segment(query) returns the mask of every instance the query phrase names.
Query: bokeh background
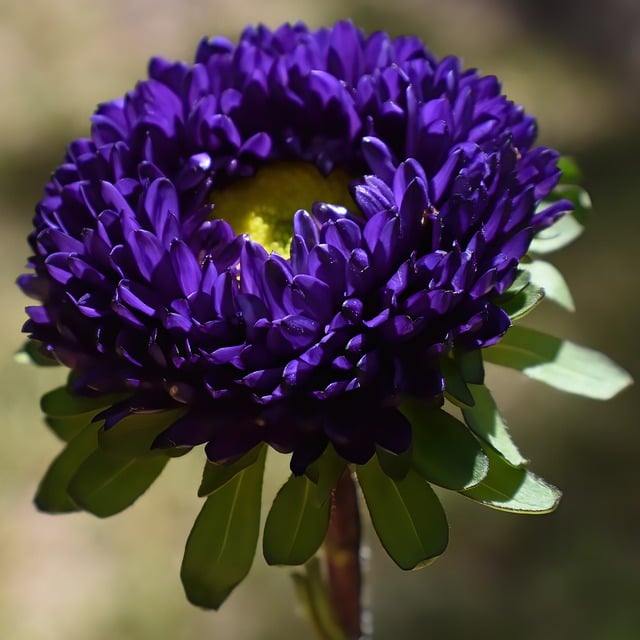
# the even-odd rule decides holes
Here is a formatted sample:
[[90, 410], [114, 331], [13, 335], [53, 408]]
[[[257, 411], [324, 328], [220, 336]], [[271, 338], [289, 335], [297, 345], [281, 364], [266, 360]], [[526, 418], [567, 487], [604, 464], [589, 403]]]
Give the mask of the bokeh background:
[[[145, 497], [124, 513], [104, 522], [83, 514], [53, 517], [38, 513], [30, 503], [39, 479], [60, 446], [43, 426], [37, 402], [40, 394], [61, 382], [61, 372], [15, 364], [25, 301], [14, 285], [28, 252], [26, 241], [34, 205], [51, 170], [60, 162], [66, 141], [88, 132], [88, 117], [98, 102], [120, 95], [145, 75], [146, 60], [153, 54], [189, 60], [199, 37], [220, 33], [234, 38], [247, 22], [271, 25], [300, 18], [315, 27], [347, 16], [366, 29], [421, 35], [437, 54], [461, 54], [466, 64], [501, 77], [506, 93], [539, 117], [542, 141], [578, 158], [596, 207], [585, 235], [555, 259], [571, 284], [579, 310], [574, 317], [546, 303], [526, 322], [605, 351], [639, 378], [638, 358], [640, 315], [638, 267], [640, 178], [640, 4], [624, 0], [602, 3], [573, 0], [401, 0], [373, 2], [350, 0], [245, 2], [237, 0], [0, 0], [0, 399], [3, 415], [0, 436], [0, 638], [11, 640], [144, 640], [148, 638], [262, 640], [312, 637], [299, 611], [287, 571], [267, 568], [258, 554], [250, 576], [217, 613], [203, 612], [186, 604], [178, 578], [183, 543], [200, 505], [195, 495], [203, 458], [199, 452], [174, 461]], [[372, 535], [368, 598], [375, 612], [375, 639], [554, 639], [629, 640], [640, 637], [640, 508], [638, 502], [640, 439], [635, 388], [607, 405], [566, 395], [493, 369], [488, 378], [523, 452], [533, 460], [532, 469], [564, 490], [564, 499], [554, 516], [515, 516], [487, 510], [455, 495], [445, 497], [452, 533], [449, 551], [429, 569], [405, 575], [388, 560]], [[286, 460], [272, 463], [266, 491], [268, 500], [286, 476]]]

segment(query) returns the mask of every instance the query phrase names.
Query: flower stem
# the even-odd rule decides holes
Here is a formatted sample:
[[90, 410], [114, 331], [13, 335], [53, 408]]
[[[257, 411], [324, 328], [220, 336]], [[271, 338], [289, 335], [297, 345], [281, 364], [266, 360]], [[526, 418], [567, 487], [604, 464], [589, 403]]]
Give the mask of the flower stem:
[[332, 508], [329, 525], [324, 545], [327, 571], [329, 598], [335, 618], [348, 640], [358, 640], [361, 635], [361, 597], [362, 577], [360, 561], [360, 551], [361, 529], [357, 489], [350, 470], [346, 469], [335, 487], [332, 499]]

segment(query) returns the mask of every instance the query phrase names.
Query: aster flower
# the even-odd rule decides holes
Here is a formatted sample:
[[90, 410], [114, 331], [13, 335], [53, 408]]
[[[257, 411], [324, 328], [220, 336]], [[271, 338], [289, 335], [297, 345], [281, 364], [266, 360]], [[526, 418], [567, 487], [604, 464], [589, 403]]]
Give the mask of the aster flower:
[[[563, 171], [556, 151], [535, 145], [536, 121], [503, 95], [497, 79], [463, 68], [457, 58], [436, 59], [417, 38], [366, 35], [347, 21], [314, 32], [301, 24], [246, 29], [236, 44], [219, 37], [201, 41], [193, 65], [153, 58], [148, 77], [123, 98], [100, 104], [92, 118], [91, 137], [72, 141], [37, 205], [28, 274], [20, 277], [19, 286], [40, 304], [27, 308], [31, 354], [70, 368], [69, 384], [42, 399], [49, 424], [70, 443], [40, 485], [38, 505], [53, 512], [81, 508], [108, 516], [134, 501], [161, 471], [168, 458], [202, 444], [208, 458], [200, 493], [210, 496], [189, 539], [183, 574], [189, 597], [199, 605], [217, 606], [249, 568], [257, 537], [264, 445], [291, 456], [292, 477], [275, 500], [265, 530], [265, 555], [271, 563], [304, 563], [325, 539], [331, 491], [347, 465], [355, 465], [378, 534], [397, 564], [409, 569], [441, 553], [446, 543], [446, 519], [426, 480], [499, 508], [541, 512], [555, 507], [559, 493], [528, 471], [483, 383], [482, 358], [513, 367], [569, 390], [611, 396], [629, 382], [609, 361], [585, 383], [556, 369], [572, 369], [571, 354], [598, 359], [585, 349], [552, 338], [511, 324], [542, 300], [544, 284], [565, 307], [571, 304], [563, 279], [552, 266], [532, 257], [561, 246], [581, 229], [579, 188], [559, 183]], [[215, 539], [216, 522], [232, 522], [236, 514], [223, 504], [231, 486], [242, 498], [248, 542], [233, 566], [203, 568], [204, 538]], [[400, 504], [410, 514], [415, 540], [411, 541], [394, 513]], [[441, 408], [445, 399], [463, 408], [462, 421]], [[302, 533], [290, 526], [291, 508], [303, 518]], [[496, 484], [506, 486], [506, 498], [491, 493]], [[603, 392], [601, 379], [614, 380]]]

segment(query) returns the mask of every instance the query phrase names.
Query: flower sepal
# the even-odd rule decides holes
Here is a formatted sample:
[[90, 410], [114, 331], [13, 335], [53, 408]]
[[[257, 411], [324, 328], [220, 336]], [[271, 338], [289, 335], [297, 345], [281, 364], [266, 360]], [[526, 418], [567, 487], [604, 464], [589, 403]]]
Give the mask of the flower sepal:
[[68, 383], [45, 394], [41, 400], [41, 407], [49, 427], [66, 445], [62, 452], [52, 462], [40, 483], [35, 498], [36, 505], [42, 512], [57, 513], [84, 510], [100, 517], [108, 517], [128, 507], [149, 487], [162, 471], [169, 459], [165, 452], [152, 449], [151, 445], [157, 434], [167, 428], [183, 410], [163, 411], [128, 415], [109, 428], [105, 427], [104, 413], [125, 403], [129, 393], [99, 394], [79, 394], [72, 387], [73, 375]]
[[46, 423], [54, 434], [62, 440], [67, 443], [82, 430], [89, 425], [100, 412], [125, 398], [126, 394], [107, 394], [81, 395], [73, 392], [69, 383], [44, 394], [41, 399], [40, 404]]
[[466, 383], [479, 384], [483, 384], [485, 379], [484, 362], [483, 364], [482, 351], [479, 349], [471, 349], [473, 350], [455, 348], [453, 351], [453, 358], [461, 375]]
[[[582, 176], [578, 166], [571, 158], [561, 157], [558, 161], [558, 168], [561, 172], [559, 182], [547, 197], [540, 202], [537, 209], [538, 215], [545, 215], [545, 209], [554, 210], [554, 216], [558, 216], [550, 226], [538, 232], [534, 237], [529, 248], [529, 253], [540, 255], [554, 252], [567, 246], [579, 237], [583, 231], [592, 207], [591, 199], [587, 191], [581, 186]], [[560, 214], [565, 211], [565, 215]]]
[[575, 304], [567, 283], [559, 270], [552, 264], [543, 260], [536, 259], [529, 262], [521, 263], [522, 268], [529, 273], [531, 284], [543, 290], [546, 298], [568, 311], [575, 312]]
[[485, 479], [475, 487], [459, 492], [463, 495], [490, 508], [516, 513], [540, 514], [551, 512], [557, 507], [561, 497], [560, 491], [525, 468], [512, 466], [499, 454], [488, 446], [484, 448], [489, 461], [489, 471]]
[[377, 444], [375, 454], [381, 468], [387, 476], [396, 480], [403, 480], [409, 472], [412, 466], [413, 453], [412, 446], [403, 452], [397, 453], [391, 451]]
[[316, 497], [316, 489], [313, 483], [304, 475], [299, 476], [291, 475], [287, 481], [281, 488], [275, 498], [266, 520], [263, 536], [263, 552], [266, 562], [270, 565], [300, 565], [306, 563], [316, 552], [324, 540], [328, 529], [331, 506], [330, 500], [319, 503]]
[[106, 452], [98, 448], [90, 453], [77, 468], [68, 484], [67, 491], [71, 499], [82, 509], [99, 517], [107, 517], [117, 514], [132, 505], [150, 486], [158, 477], [169, 460], [166, 455], [156, 455], [142, 458], [126, 457]]
[[41, 341], [29, 339], [25, 343], [22, 348], [15, 353], [15, 360], [20, 363], [27, 364], [33, 364], [45, 367], [60, 366], [60, 363], [54, 358], [52, 354], [48, 352], [45, 345]]
[[544, 229], [534, 236], [529, 247], [529, 252], [536, 255], [543, 255], [557, 251], [567, 246], [576, 240], [584, 232], [584, 227], [572, 213], [567, 213], [547, 228]]
[[528, 282], [518, 293], [507, 299], [499, 305], [509, 316], [512, 322], [525, 316], [535, 309], [543, 300], [545, 296], [545, 290], [532, 282]]
[[315, 486], [315, 499], [318, 506], [319, 506], [329, 501], [333, 490], [344, 471], [347, 465], [346, 460], [339, 455], [331, 443], [329, 443], [321, 455], [305, 469], [305, 475]]
[[483, 355], [486, 361], [521, 371], [526, 376], [561, 390], [594, 399], [605, 400], [612, 398], [633, 382], [628, 372], [623, 369], [604, 354], [569, 341], [523, 326], [513, 326], [499, 343], [483, 350]]
[[544, 288], [532, 280], [532, 275], [530, 271], [525, 268], [525, 262], [523, 261], [516, 272], [516, 276], [512, 284], [499, 296], [494, 301], [495, 304], [508, 314], [509, 318], [513, 322], [525, 316], [536, 308], [543, 300], [546, 294]]
[[247, 453], [235, 461], [229, 462], [223, 464], [208, 460], [206, 461], [200, 486], [198, 492], [198, 497], [205, 497], [213, 493], [235, 478], [237, 474], [254, 464], [260, 464], [261, 459], [264, 454], [265, 444], [262, 443], [257, 445]]
[[444, 552], [448, 543], [449, 533], [446, 515], [438, 498], [429, 484], [422, 479], [413, 469], [401, 480], [392, 479], [382, 470], [377, 457], [373, 456], [366, 465], [357, 465], [356, 472], [374, 528], [385, 550], [398, 566], [405, 570], [412, 570], [427, 566]]
[[50, 514], [75, 512], [82, 509], [71, 497], [68, 490], [71, 481], [81, 465], [97, 448], [97, 425], [90, 424], [76, 434], [68, 443], [61, 453], [53, 460], [40, 482], [34, 498], [34, 503], [39, 510]]
[[456, 491], [470, 488], [480, 483], [485, 477], [488, 471], [488, 461], [478, 441], [465, 425], [448, 412], [438, 408], [434, 408], [427, 403], [417, 398], [407, 397], [400, 403], [400, 409], [412, 424], [412, 466], [422, 479], [438, 486]]
[[440, 357], [440, 367], [444, 381], [444, 397], [457, 406], [462, 407], [473, 406], [474, 401], [467, 386], [466, 382], [458, 364], [449, 354]]
[[167, 457], [175, 457], [187, 453], [191, 448], [179, 447], [165, 449], [153, 448], [153, 443], [157, 436], [165, 430], [180, 417], [185, 414], [185, 410], [181, 408], [175, 409], [164, 409], [146, 413], [133, 413], [126, 416], [113, 425], [108, 427], [104, 425], [98, 430], [98, 442], [100, 450], [126, 458]]
[[511, 465], [517, 467], [525, 466], [528, 462], [522, 455], [511, 437], [505, 421], [501, 415], [490, 391], [485, 385], [476, 385], [470, 384], [469, 388], [474, 400], [473, 407], [463, 408], [462, 413], [466, 425], [480, 441], [484, 447], [489, 447], [500, 455]]
[[240, 471], [231, 479], [208, 496], [196, 520], [187, 540], [181, 570], [181, 577], [186, 596], [193, 605], [209, 609], [218, 609], [234, 588], [245, 578], [252, 564], [259, 536], [262, 487], [266, 452], [266, 448], [261, 448], [258, 458], [255, 462]]

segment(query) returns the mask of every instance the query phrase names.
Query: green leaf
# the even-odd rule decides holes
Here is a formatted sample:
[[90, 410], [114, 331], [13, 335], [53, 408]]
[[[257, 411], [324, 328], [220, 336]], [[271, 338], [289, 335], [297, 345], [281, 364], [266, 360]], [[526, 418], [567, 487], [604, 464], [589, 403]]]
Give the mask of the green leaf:
[[71, 479], [68, 488], [68, 492], [73, 501], [87, 511], [99, 517], [109, 517], [127, 508], [144, 493], [162, 471], [168, 460], [166, 456], [138, 459], [125, 458], [99, 450], [90, 454], [81, 464]]
[[70, 391], [67, 386], [62, 386], [51, 391], [42, 396], [41, 401], [41, 409], [43, 413], [50, 417], [61, 418], [80, 415], [93, 416], [97, 414], [102, 410], [124, 399], [128, 394], [110, 394], [82, 395], [76, 394]]
[[327, 500], [319, 506], [315, 497], [315, 486], [305, 475], [297, 477], [292, 475], [278, 493], [268, 514], [263, 535], [263, 551], [266, 562], [271, 565], [299, 565], [305, 563], [318, 549], [325, 537], [328, 526], [331, 502]]
[[342, 457], [338, 455], [331, 443], [329, 443], [320, 457], [306, 468], [305, 475], [316, 485], [315, 494], [316, 505], [324, 504], [329, 498], [333, 489], [336, 485], [346, 466], [346, 462]]
[[407, 570], [424, 567], [444, 552], [448, 542], [448, 527], [445, 513], [437, 497], [428, 483], [421, 479], [416, 472], [410, 471], [404, 479], [397, 481], [387, 476], [380, 467], [377, 459], [374, 455], [368, 463], [357, 467], [357, 474], [375, 530], [383, 546], [392, 559], [403, 569]]
[[468, 383], [479, 384], [483, 384], [485, 376], [481, 349], [466, 350], [457, 348], [453, 352], [454, 360], [464, 381]]
[[509, 316], [512, 321], [522, 318], [529, 313], [542, 302], [545, 296], [545, 291], [541, 288], [529, 283], [519, 292], [514, 296], [500, 304], [499, 305]]
[[573, 203], [574, 209], [570, 215], [574, 217], [580, 224], [584, 226], [592, 209], [592, 201], [587, 191], [578, 184], [568, 184], [564, 183], [556, 186], [551, 195], [551, 200], [568, 199]]
[[151, 446], [156, 437], [187, 411], [180, 408], [144, 413], [134, 413], [124, 418], [108, 429], [102, 427], [98, 433], [99, 446], [101, 450], [127, 458], [137, 458], [145, 456], [164, 457], [168, 456], [168, 450], [152, 449]]
[[376, 454], [379, 463], [384, 473], [392, 478], [399, 480], [403, 479], [407, 474], [411, 468], [412, 462], [412, 451], [411, 447], [404, 452], [397, 454], [378, 445], [376, 447]]
[[520, 267], [517, 271], [516, 277], [513, 282], [496, 300], [496, 304], [499, 304], [513, 297], [523, 290], [527, 286], [530, 281], [530, 274], [525, 270]]
[[567, 183], [572, 184], [579, 184], [583, 182], [583, 176], [581, 171], [575, 160], [571, 157], [567, 156], [561, 156], [558, 160], [557, 165], [561, 172], [560, 183], [563, 184]]
[[254, 557], [259, 534], [261, 498], [266, 449], [262, 447], [258, 460], [235, 475], [231, 480], [209, 496], [195, 522], [187, 541], [181, 571], [181, 577], [187, 597], [193, 605], [216, 610], [248, 573]]
[[61, 513], [77, 511], [79, 508], [69, 495], [67, 490], [70, 482], [79, 467], [97, 448], [97, 425], [90, 425], [75, 436], [50, 465], [38, 488], [34, 501], [39, 510], [49, 513]]
[[459, 493], [492, 508], [504, 511], [520, 513], [546, 513], [552, 511], [556, 508], [561, 497], [560, 491], [526, 469], [513, 467], [491, 450], [487, 448], [486, 452], [489, 459], [489, 472], [486, 478], [477, 486]]
[[222, 464], [217, 463], [207, 460], [203, 473], [201, 484], [198, 491], [198, 496], [203, 497], [207, 496], [219, 489], [234, 478], [240, 472], [258, 461], [263, 453], [266, 447], [265, 443], [260, 443], [243, 456], [234, 462]]
[[504, 309], [506, 308], [509, 313], [510, 306], [512, 311], [517, 311], [527, 300], [531, 296], [530, 281], [531, 280], [529, 272], [525, 270], [522, 264], [518, 268], [516, 276], [512, 284], [500, 295], [494, 298], [493, 303]]
[[59, 362], [45, 352], [43, 348], [44, 345], [39, 341], [35, 340], [28, 340], [23, 346], [15, 355], [15, 361], [21, 364], [34, 364], [38, 366], [50, 367], [53, 366], [60, 366]]
[[57, 417], [45, 416], [45, 422], [52, 432], [64, 442], [68, 442], [72, 439], [85, 428], [91, 424], [93, 414], [82, 414], [77, 416]]
[[546, 297], [562, 307], [570, 311], [575, 311], [575, 307], [573, 299], [568, 286], [564, 278], [558, 269], [550, 263], [540, 260], [535, 260], [529, 263], [522, 263], [521, 266], [529, 272], [531, 276], [531, 282], [537, 286], [543, 288]]
[[412, 424], [412, 439], [413, 443], [412, 460], [413, 467], [425, 480], [449, 489], [458, 490], [475, 486], [483, 480], [488, 470], [488, 461], [480, 445], [464, 424], [443, 410], [431, 407], [422, 400], [406, 397], [399, 407]]
[[81, 395], [74, 393], [66, 386], [62, 386], [43, 395], [40, 402], [42, 411], [45, 415], [45, 422], [54, 433], [64, 441], [69, 441], [84, 428], [91, 423], [93, 419], [99, 412], [124, 399], [127, 394], [109, 394]]
[[564, 391], [600, 400], [610, 399], [632, 383], [632, 379], [628, 373], [603, 354], [585, 347], [549, 335], [535, 330], [519, 326], [515, 326], [510, 328], [499, 344], [484, 350], [485, 361], [520, 370], [529, 377]]
[[529, 251], [535, 254], [547, 254], [558, 250], [570, 244], [581, 235], [584, 230], [584, 226], [571, 214], [565, 214], [549, 227], [540, 231], [533, 239], [530, 244]]
[[473, 404], [473, 398], [470, 393], [466, 383], [462, 375], [455, 362], [449, 356], [445, 356], [440, 359], [441, 369], [445, 382], [445, 397], [459, 407], [470, 406]]
[[311, 622], [315, 640], [328, 640], [328, 636], [324, 632], [322, 628], [318, 613], [311, 596], [311, 592], [308, 577], [301, 573], [293, 572], [291, 575], [297, 599], [304, 609], [307, 619]]
[[502, 455], [509, 463], [515, 466], [526, 465], [528, 461], [524, 458], [511, 438], [506, 423], [500, 414], [495, 402], [488, 388], [483, 385], [469, 385], [475, 401], [474, 408], [467, 408], [462, 411], [466, 424], [480, 439]]
[[325, 581], [322, 575], [318, 558], [314, 556], [305, 566], [306, 571], [304, 574], [296, 572], [292, 574], [295, 589], [299, 599], [302, 603], [312, 624], [316, 640], [348, 640], [345, 632], [341, 630], [334, 616]]
[[537, 234], [530, 246], [530, 252], [540, 254], [549, 253], [565, 246], [577, 238], [582, 232], [592, 207], [591, 199], [587, 191], [580, 186], [582, 178], [581, 172], [573, 160], [569, 158], [562, 158], [557, 162], [562, 173], [559, 183], [545, 200], [541, 202], [537, 210], [541, 211], [554, 202], [561, 200], [569, 200], [573, 205], [573, 210], [560, 218], [550, 227]]

